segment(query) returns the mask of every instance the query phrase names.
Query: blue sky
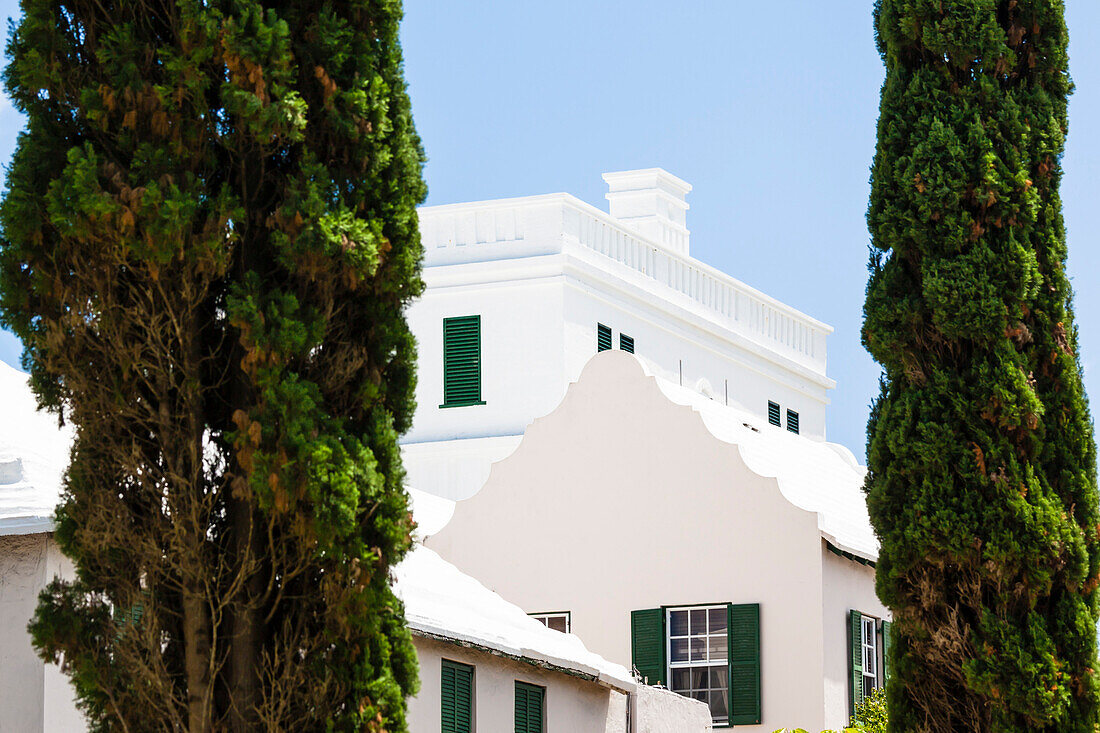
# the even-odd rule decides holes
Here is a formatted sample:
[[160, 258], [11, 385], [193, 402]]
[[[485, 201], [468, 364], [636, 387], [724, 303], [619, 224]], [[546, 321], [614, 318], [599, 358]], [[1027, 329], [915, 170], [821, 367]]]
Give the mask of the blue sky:
[[[873, 43], [870, 0], [744, 2], [740, 0], [558, 0], [549, 3], [526, 0], [407, 0], [402, 38], [414, 115], [429, 158], [425, 171], [430, 204], [565, 191], [605, 208], [602, 171], [661, 166], [693, 184], [688, 219], [694, 256], [836, 327], [829, 343], [829, 373], [838, 383], [829, 409], [828, 436], [862, 456], [867, 407], [876, 389], [878, 369], [859, 344], [868, 237], [864, 221], [882, 68]], [[1063, 189], [1082, 355], [1089, 394], [1100, 394], [1100, 293], [1096, 291], [1100, 266], [1100, 166], [1100, 4], [1093, 0], [1067, 0], [1072, 73], [1078, 88], [1071, 102], [1071, 127]], [[22, 121], [0, 96], [0, 163], [7, 165]], [[17, 365], [20, 347], [12, 335], [0, 332], [0, 360]], [[0, 18], [18, 15], [16, 0], [0, 0]]]

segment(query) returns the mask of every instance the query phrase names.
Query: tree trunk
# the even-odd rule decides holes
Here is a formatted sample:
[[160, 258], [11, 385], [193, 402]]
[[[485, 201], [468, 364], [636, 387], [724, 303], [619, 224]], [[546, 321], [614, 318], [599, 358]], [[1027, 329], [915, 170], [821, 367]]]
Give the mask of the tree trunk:
[[185, 652], [185, 667], [187, 683], [188, 729], [191, 733], [207, 733], [212, 730], [211, 711], [212, 696], [210, 660], [211, 644], [210, 621], [203, 593], [200, 589], [190, 587], [184, 592], [183, 603], [183, 612]]

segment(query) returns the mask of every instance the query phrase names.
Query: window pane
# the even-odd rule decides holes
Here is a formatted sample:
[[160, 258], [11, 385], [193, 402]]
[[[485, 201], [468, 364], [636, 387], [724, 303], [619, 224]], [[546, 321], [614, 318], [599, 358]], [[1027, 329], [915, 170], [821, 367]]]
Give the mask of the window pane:
[[709, 687], [713, 690], [728, 690], [728, 668], [723, 666], [714, 666], [709, 668]]
[[682, 691], [690, 689], [690, 678], [691, 670], [684, 668], [672, 669], [672, 689], [675, 691]]
[[712, 633], [725, 633], [727, 624], [727, 610], [723, 608], [718, 609], [709, 609], [709, 631]]
[[691, 632], [693, 635], [706, 633], [707, 627], [707, 609], [691, 609]]
[[720, 690], [712, 690], [709, 694], [711, 712], [713, 719], [725, 719], [728, 715], [728, 692], [725, 688]]
[[670, 636], [686, 636], [688, 633], [688, 611], [672, 611], [670, 614]]
[[688, 661], [688, 639], [673, 639], [671, 642], [671, 662], [684, 662]]
[[563, 633], [567, 632], [566, 623], [566, 617], [562, 616], [556, 616], [554, 617], [548, 617], [546, 625], [550, 628]]
[[706, 690], [697, 690], [692, 692], [690, 696], [697, 700], [702, 701], [706, 703], [708, 702], [708, 694]]
[[709, 637], [709, 657], [710, 661], [722, 661], [726, 660], [728, 655], [727, 642], [727, 638], [724, 634], [720, 636], [713, 636]]
[[705, 667], [698, 667], [696, 668], [692, 668], [692, 673], [691, 686], [693, 690], [703, 690], [708, 689], [708, 669]]
[[706, 637], [690, 637], [691, 661], [706, 661]]

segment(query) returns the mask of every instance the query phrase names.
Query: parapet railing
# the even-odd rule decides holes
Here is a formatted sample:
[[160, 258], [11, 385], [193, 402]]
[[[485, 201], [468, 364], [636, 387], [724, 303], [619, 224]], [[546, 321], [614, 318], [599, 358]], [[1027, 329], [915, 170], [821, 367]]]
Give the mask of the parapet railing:
[[552, 254], [574, 246], [593, 251], [669, 289], [701, 308], [710, 319], [769, 347], [818, 372], [825, 373], [826, 339], [832, 328], [691, 257], [676, 252], [629, 229], [605, 213], [568, 194], [550, 195], [422, 208], [419, 215], [427, 266]]

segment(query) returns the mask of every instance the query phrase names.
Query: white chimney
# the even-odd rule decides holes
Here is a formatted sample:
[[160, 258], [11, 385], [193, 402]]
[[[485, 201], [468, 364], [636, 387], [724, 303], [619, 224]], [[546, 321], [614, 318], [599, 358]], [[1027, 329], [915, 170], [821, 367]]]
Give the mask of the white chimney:
[[647, 169], [604, 173], [602, 177], [609, 187], [606, 197], [609, 202], [609, 214], [626, 226], [678, 253], [689, 254], [689, 231], [686, 227], [686, 212], [689, 207], [684, 198], [692, 189], [691, 185], [660, 168]]

